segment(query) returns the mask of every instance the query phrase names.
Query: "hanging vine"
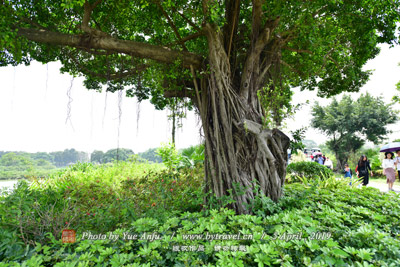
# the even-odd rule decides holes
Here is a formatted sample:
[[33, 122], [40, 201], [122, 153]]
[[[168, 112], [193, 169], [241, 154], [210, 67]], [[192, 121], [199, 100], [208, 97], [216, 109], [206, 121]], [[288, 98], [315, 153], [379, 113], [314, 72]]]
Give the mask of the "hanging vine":
[[13, 111], [14, 95], [15, 97], [16, 82], [15, 83], [16, 79], [16, 68], [14, 65], [13, 70], [13, 89], [12, 93], [11, 106], [11, 112]]
[[107, 102], [107, 98], [108, 92], [106, 91], [105, 97], [104, 108], [103, 112], [102, 125], [103, 130], [104, 128], [104, 123], [106, 112]]
[[48, 83], [49, 72], [48, 63], [46, 65], [46, 75], [45, 90], [45, 100], [47, 99]]
[[136, 107], [136, 119], [137, 129], [136, 136], [138, 136], [139, 128], [140, 111], [140, 103], [141, 103], [138, 99]]
[[74, 131], [74, 128], [71, 119], [71, 104], [73, 100], [71, 96], [72, 89], [73, 85], [74, 77], [72, 77], [70, 81], [70, 85], [67, 91], [68, 102], [67, 105], [67, 115], [65, 123], [67, 124], [68, 120], [69, 121], [72, 128]]
[[124, 91], [120, 90], [118, 92], [118, 115], [119, 113], [118, 120], [118, 128], [117, 145], [117, 162], [119, 161], [119, 157], [120, 141], [120, 130], [122, 114], [122, 96], [123, 92]]

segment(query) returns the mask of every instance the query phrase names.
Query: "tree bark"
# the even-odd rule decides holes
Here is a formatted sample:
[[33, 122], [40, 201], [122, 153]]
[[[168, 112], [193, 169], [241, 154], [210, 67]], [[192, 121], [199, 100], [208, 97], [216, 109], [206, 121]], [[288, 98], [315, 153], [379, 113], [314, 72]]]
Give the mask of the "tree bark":
[[348, 159], [349, 158], [343, 158], [338, 155], [340, 154], [335, 154], [337, 160], [337, 164], [336, 169], [339, 171], [343, 170], [346, 163], [347, 163]]
[[140, 58], [145, 58], [152, 59], [159, 62], [166, 63], [172, 63], [177, 60], [181, 60], [184, 67], [194, 66], [196, 68], [201, 68], [203, 59], [202, 57], [192, 53], [184, 51], [178, 51], [163, 47], [150, 44], [126, 40], [122, 40], [111, 37], [101, 36], [68, 34], [41, 29], [21, 28], [17, 28], [17, 34], [32, 41], [42, 43], [80, 48], [81, 49], [99, 49], [117, 53], [122, 53], [134, 56]]
[[[250, 83], [254, 87], [245, 89], [253, 92], [245, 95], [249, 98], [244, 98], [238, 95], [233, 87], [229, 65], [229, 60], [222, 43], [223, 36], [207, 24], [207, 35], [209, 46], [210, 74], [201, 79], [201, 96], [197, 102], [202, 121], [206, 142], [205, 172], [206, 178], [206, 192], [211, 191], [218, 197], [229, 195], [236, 201], [231, 205], [238, 214], [249, 214], [253, 212], [251, 207], [252, 201], [258, 193], [262, 193], [276, 201], [280, 198], [286, 174], [287, 158], [287, 151], [290, 142], [288, 137], [277, 129], [265, 129], [262, 125], [262, 114], [259, 108], [259, 101], [255, 93], [258, 89], [255, 82]], [[259, 192], [255, 191], [255, 181], [259, 186]]]

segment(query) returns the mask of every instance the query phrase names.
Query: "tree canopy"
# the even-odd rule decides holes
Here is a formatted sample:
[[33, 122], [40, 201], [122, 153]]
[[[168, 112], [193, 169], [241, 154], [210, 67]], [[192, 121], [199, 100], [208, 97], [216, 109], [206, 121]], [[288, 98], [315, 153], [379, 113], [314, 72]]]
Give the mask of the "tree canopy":
[[[298, 0], [287, 3], [280, 1], [163, 1], [159, 0], [147, 1], [93, 1], [76, 0], [46, 1], [8, 0], [1, 4], [0, 37], [1, 65], [26, 63], [35, 60], [46, 63], [57, 59], [63, 63], [62, 71], [85, 76], [85, 86], [90, 89], [101, 90], [101, 84], [107, 85], [107, 90], [112, 92], [125, 88], [127, 95], [136, 96], [139, 100], [151, 98], [156, 107], [163, 108], [167, 103], [164, 96], [194, 95], [194, 85], [190, 73], [190, 66], [206, 72], [209, 53], [206, 35], [209, 28], [222, 30], [224, 44], [232, 72], [244, 91], [245, 73], [254, 57], [247, 49], [252, 45], [261, 63], [260, 84], [264, 83], [266, 76], [274, 74], [271, 65], [278, 65], [280, 73], [287, 79], [290, 86], [300, 86], [304, 89], [319, 89], [319, 96], [330, 96], [343, 91], [357, 91], [368, 78], [368, 71], [363, 71], [362, 66], [379, 52], [376, 44], [383, 43], [397, 44], [396, 23], [399, 19], [399, 1], [302, 1]], [[259, 44], [252, 44], [255, 36], [260, 36]], [[271, 53], [275, 54], [279, 59], [271, 57]], [[286, 96], [291, 95], [287, 89]], [[166, 88], [172, 92], [164, 92]]]
[[396, 120], [398, 112], [392, 109], [391, 105], [385, 104], [381, 97], [373, 97], [368, 93], [360, 96], [355, 102], [351, 97], [346, 94], [339, 102], [335, 97], [328, 106], [324, 107], [316, 103], [312, 110], [313, 119], [312, 120], [312, 126], [322, 131], [331, 138], [327, 143], [328, 147], [335, 153], [340, 169], [346, 163], [351, 152], [355, 152], [362, 147], [367, 140], [377, 144], [384, 140], [390, 132], [387, 128], [387, 125], [394, 123]]
[[[257, 180], [261, 192], [275, 200], [280, 197], [286, 174], [288, 137], [278, 129], [283, 119], [294, 110], [290, 102], [293, 94], [291, 88], [296, 86], [310, 90], [318, 89], [318, 96], [330, 97], [344, 91], [357, 92], [367, 80], [370, 72], [362, 69], [363, 65], [378, 54], [380, 43], [398, 44], [397, 24], [400, 20], [400, 0], [348, 0], [283, 1], [277, 0], [200, 0], [192, 1], [176, 0], [119, 0], [45, 0], [5, 0], [0, 7], [0, 65], [15, 65], [36, 60], [44, 63], [59, 60], [62, 64], [61, 71], [85, 77], [85, 86], [89, 89], [111, 91], [124, 90], [128, 96], [136, 96], [139, 100], [148, 99], [160, 110], [172, 102], [167, 99], [173, 97], [185, 98], [188, 104], [194, 105], [201, 118], [205, 142], [206, 191], [213, 191], [218, 198], [232, 194], [235, 200], [233, 207], [240, 213], [249, 213], [248, 206], [255, 196], [252, 180]], [[234, 182], [246, 188], [244, 194], [233, 186]]]

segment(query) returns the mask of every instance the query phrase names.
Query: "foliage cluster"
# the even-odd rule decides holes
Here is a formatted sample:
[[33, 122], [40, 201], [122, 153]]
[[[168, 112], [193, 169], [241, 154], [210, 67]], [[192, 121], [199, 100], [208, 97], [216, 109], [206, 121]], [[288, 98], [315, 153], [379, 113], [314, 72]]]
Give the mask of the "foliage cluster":
[[300, 177], [311, 178], [318, 179], [316, 178], [323, 177], [329, 177], [333, 175], [333, 171], [330, 169], [316, 162], [308, 161], [302, 161], [298, 162], [290, 163], [287, 167], [287, 177], [288, 177], [286, 181], [289, 183], [299, 181]]
[[66, 149], [63, 151], [57, 151], [48, 153], [44, 152], [29, 153], [27, 152], [18, 152], [0, 151], [0, 179], [11, 179], [22, 178], [28, 176], [36, 176], [44, 177], [49, 175], [54, 172], [56, 168], [63, 167], [79, 162], [84, 162], [88, 161], [88, 157], [87, 153], [75, 150], [76, 149]]
[[96, 150], [91, 153], [90, 160], [93, 163], [107, 163], [115, 161], [126, 161], [130, 156], [134, 155], [134, 152], [130, 149], [122, 148], [118, 148], [120, 149], [114, 148], [116, 149], [111, 149], [105, 152], [98, 150]]
[[[18, 237], [18, 231], [2, 227], [0, 233], [2, 240], [0, 251], [1, 266], [75, 266], [79, 263], [83, 266], [215, 266], [339, 266], [396, 266], [400, 264], [400, 208], [397, 204], [397, 195], [392, 193], [384, 194], [373, 188], [359, 189], [331, 183], [323, 185], [306, 186], [297, 182], [285, 186], [283, 197], [276, 203], [266, 201], [258, 215], [235, 215], [233, 211], [224, 208], [209, 210], [174, 213], [170, 213], [168, 217], [146, 216], [128, 219], [125, 225], [108, 232], [103, 229], [85, 228], [93, 234], [119, 235], [119, 240], [88, 240], [84, 238], [82, 230], [78, 230], [76, 243], [63, 245], [59, 236], [47, 232], [48, 240], [45, 244], [25, 245]], [[240, 240], [220, 240], [208, 241], [204, 238], [188, 238], [187, 234], [229, 234], [252, 235]], [[137, 234], [139, 239], [144, 232], [160, 234], [161, 240], [123, 240], [124, 233]], [[299, 240], [292, 240], [288, 234], [296, 234], [300, 232], [303, 237]], [[174, 246], [186, 247], [187, 251], [173, 251]], [[316, 233], [322, 233], [322, 239], [316, 238]], [[244, 246], [245, 251], [238, 250], [238, 246]], [[197, 251], [199, 247], [203, 247], [205, 251]], [[67, 226], [76, 229], [77, 225]], [[26, 189], [26, 184], [19, 187]]]
[[389, 131], [386, 126], [395, 122], [397, 111], [393, 111], [391, 105], [384, 103], [382, 97], [374, 97], [367, 93], [360, 96], [357, 100], [353, 100], [350, 96], [345, 95], [339, 102], [335, 97], [328, 106], [323, 107], [316, 103], [312, 111], [313, 118], [312, 121], [312, 126], [320, 130], [326, 134], [331, 138], [326, 144], [335, 154], [338, 162], [338, 166], [341, 170], [349, 159], [350, 154], [356, 152], [365, 144], [367, 140], [377, 144], [384, 140]]
[[163, 162], [162, 161], [161, 157], [157, 154], [157, 148], [151, 148], [143, 152], [141, 152], [137, 154], [139, 157], [144, 159], [150, 162], [159, 163]]
[[193, 168], [203, 166], [204, 162], [204, 155], [205, 149], [204, 145], [191, 146], [180, 151], [177, 150], [172, 142], [164, 144], [159, 148], [157, 149], [157, 153], [161, 158], [164, 165], [170, 170], [178, 170], [184, 168]]
[[36, 158], [32, 157], [27, 153], [18, 153], [11, 152], [7, 153], [3, 153], [0, 159], [0, 179], [9, 179], [22, 178], [28, 175], [45, 176], [53, 172], [57, 168], [52, 163], [42, 158]]
[[200, 145], [192, 146], [181, 150], [180, 152], [182, 156], [181, 165], [181, 166], [188, 167], [192, 168], [196, 166], [203, 166], [205, 157], [205, 146], [206, 145], [202, 144]]
[[58, 236], [64, 227], [71, 227], [79, 231], [87, 229], [100, 232], [111, 231], [119, 227], [125, 227], [134, 219], [146, 216], [161, 217], [167, 212], [171, 214], [175, 211], [193, 211], [200, 210], [202, 201], [196, 194], [201, 193], [202, 168], [182, 169], [178, 172], [166, 170], [162, 165], [124, 162], [120, 162], [116, 164], [102, 165], [98, 166], [88, 163], [79, 163], [57, 173], [46, 179], [35, 179], [30, 182], [20, 181], [18, 187], [10, 194], [4, 193], [0, 207], [0, 212], [2, 219], [1, 226], [11, 231], [17, 231], [22, 234], [21, 239], [27, 243], [39, 242], [44, 243], [49, 240], [47, 234], [51, 232], [53, 236]]

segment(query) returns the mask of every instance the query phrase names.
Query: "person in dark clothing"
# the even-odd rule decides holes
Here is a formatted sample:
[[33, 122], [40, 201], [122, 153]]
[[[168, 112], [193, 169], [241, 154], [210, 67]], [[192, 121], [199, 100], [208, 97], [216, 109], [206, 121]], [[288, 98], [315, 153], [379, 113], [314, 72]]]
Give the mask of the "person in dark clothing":
[[372, 178], [373, 175], [372, 170], [370, 166], [370, 163], [365, 155], [362, 155], [360, 158], [356, 167], [356, 172], [358, 177], [361, 178], [362, 178], [363, 186], [366, 186], [369, 182], [369, 170]]

